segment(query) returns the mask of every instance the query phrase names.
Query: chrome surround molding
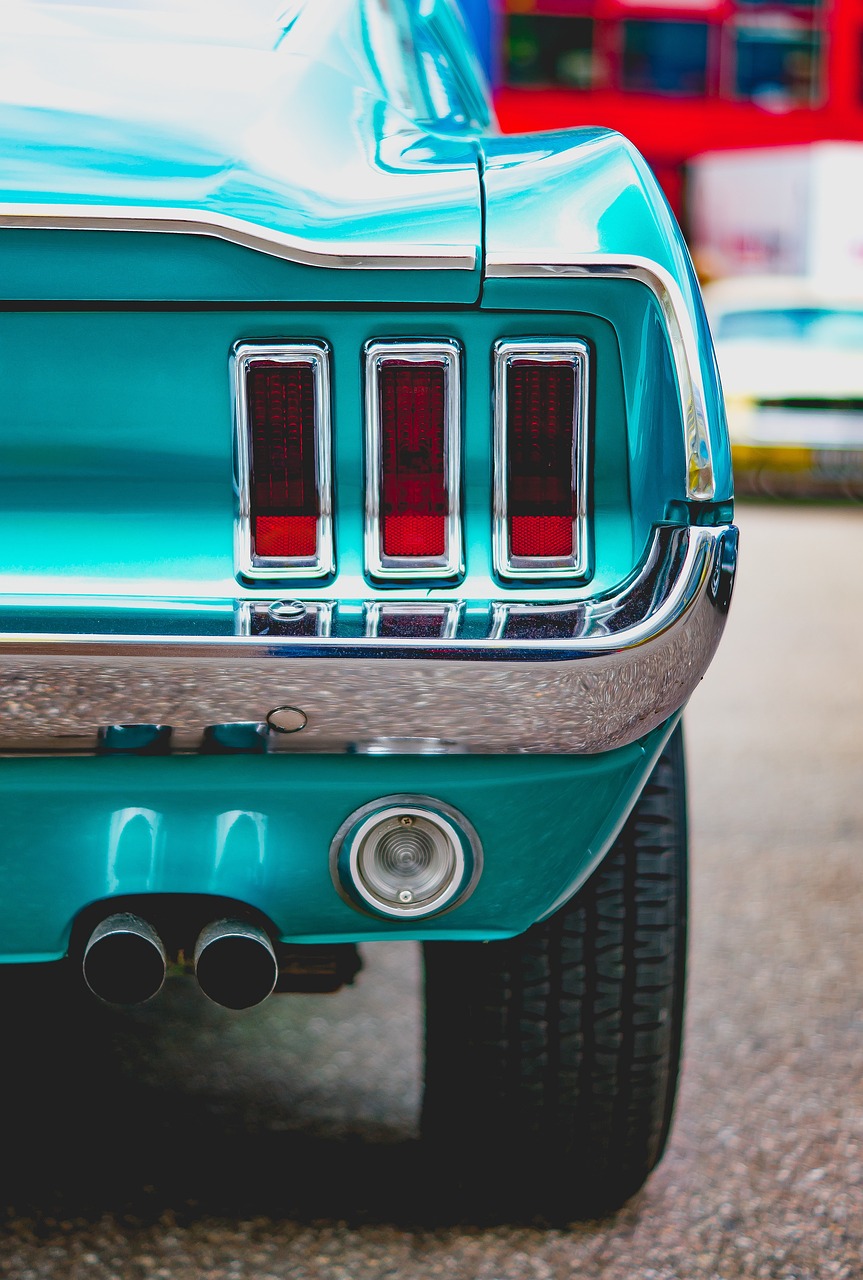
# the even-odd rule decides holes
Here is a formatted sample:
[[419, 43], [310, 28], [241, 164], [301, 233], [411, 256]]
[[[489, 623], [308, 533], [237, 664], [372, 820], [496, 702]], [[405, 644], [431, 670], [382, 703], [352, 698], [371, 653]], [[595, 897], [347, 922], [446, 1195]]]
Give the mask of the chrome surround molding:
[[219, 239], [300, 265], [317, 266], [335, 269], [415, 270], [450, 270], [475, 271], [478, 264], [478, 249], [471, 245], [410, 244], [405, 245], [330, 241], [324, 249], [308, 239], [226, 214], [177, 206], [156, 206], [16, 203], [0, 204], [0, 228], [24, 229], [151, 232], [203, 236]]
[[[587, 509], [587, 459], [589, 388], [589, 347], [579, 340], [505, 339], [494, 344], [494, 477], [493, 552], [495, 573], [506, 579], [548, 580], [582, 576], [586, 573], [589, 561]], [[527, 359], [535, 363], [567, 362], [573, 367], [574, 383], [573, 416], [572, 483], [574, 503], [573, 530], [573, 554], [567, 557], [521, 557], [512, 555], [509, 548], [508, 522], [507, 372], [514, 359]]]
[[412, 618], [441, 616], [442, 620], [439, 639], [452, 639], [457, 635], [459, 622], [464, 609], [464, 602], [438, 602], [440, 603], [375, 601], [367, 604], [365, 610], [365, 635], [370, 638], [379, 636], [382, 619], [403, 619], [408, 628]]
[[[277, 625], [288, 621], [279, 615], [278, 607], [282, 602], [261, 602], [243, 601], [238, 603], [235, 612], [235, 635], [246, 637], [254, 635], [253, 618], [257, 616]], [[334, 607], [331, 601], [313, 602], [292, 602], [302, 607], [302, 612], [296, 614], [295, 619], [298, 623], [310, 615], [314, 615], [314, 636], [326, 638], [332, 634]]]
[[[240, 341], [233, 346], [230, 361], [231, 383], [234, 409], [235, 509], [235, 569], [239, 577], [252, 581], [270, 581], [329, 577], [335, 570], [332, 499], [330, 349], [325, 342], [274, 342]], [[258, 360], [287, 364], [306, 363], [313, 369], [315, 395], [316, 478], [320, 510], [317, 529], [317, 553], [313, 558], [257, 556], [252, 543], [251, 520], [251, 488], [252, 450], [251, 429], [246, 410], [246, 385], [249, 366]]]
[[[462, 543], [460, 477], [461, 439], [461, 349], [456, 341], [435, 339], [426, 341], [401, 340], [369, 342], [364, 346], [366, 471], [365, 484], [365, 560], [368, 573], [377, 580], [388, 581], [456, 579], [464, 574]], [[390, 358], [417, 364], [438, 362], [445, 371], [445, 426], [444, 460], [449, 507], [446, 523], [446, 546], [443, 556], [418, 558], [386, 556], [382, 549], [380, 512], [381, 494], [381, 431], [379, 393], [380, 365]]]
[[[724, 629], [736, 564], [736, 528], [658, 526], [638, 570], [616, 590], [600, 598], [574, 598], [555, 604], [499, 605], [492, 625], [490, 602], [473, 602], [461, 635], [437, 640], [397, 635], [372, 638], [362, 635], [356, 607], [335, 612], [331, 635], [231, 635], [231, 603], [226, 601], [211, 625], [201, 614], [191, 634], [165, 634], [172, 602], [129, 602], [129, 633], [111, 634], [100, 603], [76, 599], [77, 632], [50, 631], [52, 607], [38, 610], [39, 629], [0, 632], [0, 754], [95, 751], [99, 726], [136, 723], [172, 725], [174, 742], [194, 751], [206, 725], [263, 721], [274, 706], [300, 707], [309, 719], [295, 749], [289, 736], [278, 749], [340, 751], [397, 733], [404, 739], [439, 739], [457, 748], [483, 753], [540, 752], [596, 753], [633, 743], [680, 708], [700, 681]], [[28, 615], [27, 598], [15, 597], [6, 603], [9, 620]]]
[[700, 363], [698, 339], [680, 287], [671, 272], [653, 260], [635, 255], [625, 258], [599, 254], [575, 262], [543, 253], [532, 254], [514, 262], [507, 254], [490, 252], [486, 255], [486, 277], [491, 278], [622, 278], [638, 280], [649, 288], [658, 301], [669, 335], [682, 412], [686, 466], [686, 492], [689, 498], [698, 501], [711, 501], [716, 496], [711, 444], [705, 406], [706, 400]]
[[[464, 902], [475, 889], [483, 868], [483, 848], [476, 829], [461, 812], [445, 802], [423, 795], [388, 795], [361, 806], [342, 823], [332, 840], [330, 848], [330, 869], [334, 885], [342, 898], [355, 908], [390, 919], [409, 921], [443, 914]], [[403, 814], [419, 816], [444, 830], [456, 853], [456, 871], [447, 889], [426, 905], [400, 908], [383, 903], [367, 890], [358, 869], [359, 846], [365, 833], [389, 817]]]

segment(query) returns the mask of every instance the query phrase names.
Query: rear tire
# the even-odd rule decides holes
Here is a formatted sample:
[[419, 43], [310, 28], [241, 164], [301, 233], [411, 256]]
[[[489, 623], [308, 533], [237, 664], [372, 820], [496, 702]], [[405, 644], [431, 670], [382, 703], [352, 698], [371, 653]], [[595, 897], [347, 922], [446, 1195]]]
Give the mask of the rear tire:
[[687, 834], [682, 730], [676, 727], [618, 839], [589, 881], [565, 907], [521, 936], [499, 943], [426, 943], [426, 1081], [423, 1133], [472, 1189], [481, 1188], [509, 1213], [540, 1213], [552, 1219], [596, 1216], [616, 1209], [639, 1189], [663, 1152], [670, 1126], [679, 1066], [684, 996], [687, 888]]

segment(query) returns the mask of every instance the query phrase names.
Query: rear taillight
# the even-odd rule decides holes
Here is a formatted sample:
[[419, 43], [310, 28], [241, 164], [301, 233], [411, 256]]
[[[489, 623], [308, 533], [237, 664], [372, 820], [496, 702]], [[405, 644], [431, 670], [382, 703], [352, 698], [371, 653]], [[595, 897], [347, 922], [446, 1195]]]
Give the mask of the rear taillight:
[[366, 554], [369, 573], [380, 578], [454, 577], [461, 572], [461, 530], [459, 508], [459, 417], [460, 411], [459, 348], [452, 342], [373, 342], [366, 346], [366, 406], [367, 456], [366, 501]]
[[581, 574], [587, 567], [586, 524], [587, 381], [588, 351], [584, 343], [505, 341], [495, 346], [495, 568], [503, 577], [532, 578]]
[[252, 579], [325, 576], [333, 571], [333, 551], [330, 468], [330, 404], [328, 348], [320, 343], [274, 344], [241, 343], [234, 350], [237, 432], [237, 485], [239, 500], [237, 531], [237, 558], [240, 573]]

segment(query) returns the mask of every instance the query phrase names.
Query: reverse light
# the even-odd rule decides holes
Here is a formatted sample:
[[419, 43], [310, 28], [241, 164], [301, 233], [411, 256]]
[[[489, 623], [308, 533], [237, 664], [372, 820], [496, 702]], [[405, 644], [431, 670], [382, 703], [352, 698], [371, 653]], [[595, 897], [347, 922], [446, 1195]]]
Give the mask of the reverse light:
[[502, 341], [495, 346], [495, 568], [501, 576], [511, 578], [548, 578], [583, 574], [587, 567], [587, 535], [586, 504], [587, 470], [588, 348], [581, 342]]
[[437, 914], [463, 900], [473, 888], [481, 871], [482, 850], [475, 830], [459, 812], [438, 801], [419, 796], [389, 796], [353, 812], [336, 834], [331, 847], [335, 882], [353, 904], [390, 918], [419, 918]]
[[234, 351], [238, 513], [237, 530], [237, 557], [240, 573], [254, 579], [325, 576], [333, 571], [332, 511], [331, 506], [329, 352], [323, 343], [270, 344], [240, 343]]
[[372, 342], [366, 346], [366, 556], [369, 573], [380, 578], [456, 577], [461, 571], [461, 531], [459, 507], [460, 395], [459, 348], [452, 342]]

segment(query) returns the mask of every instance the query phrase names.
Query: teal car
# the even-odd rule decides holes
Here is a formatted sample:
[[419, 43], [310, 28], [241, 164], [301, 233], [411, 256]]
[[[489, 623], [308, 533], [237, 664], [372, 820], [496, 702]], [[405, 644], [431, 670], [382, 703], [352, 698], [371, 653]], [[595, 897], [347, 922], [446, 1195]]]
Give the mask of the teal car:
[[207, 997], [238, 1010], [279, 992], [335, 990], [356, 977], [359, 945], [395, 939], [424, 944], [426, 981], [425, 1136], [456, 1168], [502, 1179], [523, 1204], [578, 1215], [616, 1207], [637, 1189], [660, 1157], [670, 1124], [681, 1039], [686, 920], [686, 815], [680, 712], [708, 666], [724, 628], [737, 558], [729, 445], [708, 329], [687, 251], [651, 172], [626, 139], [601, 129], [500, 137], [457, 10], [448, 0], [341, 0], [173, 6], [14, 0], [0, 13], [0, 412], [2, 575], [0, 582], [0, 959], [10, 980], [37, 967], [121, 1006], [153, 998], [168, 973], [192, 970]]

